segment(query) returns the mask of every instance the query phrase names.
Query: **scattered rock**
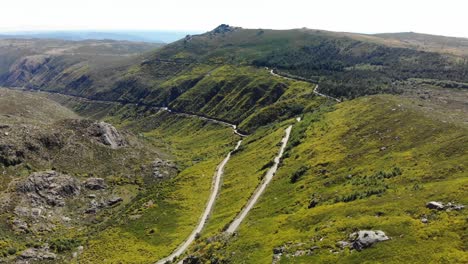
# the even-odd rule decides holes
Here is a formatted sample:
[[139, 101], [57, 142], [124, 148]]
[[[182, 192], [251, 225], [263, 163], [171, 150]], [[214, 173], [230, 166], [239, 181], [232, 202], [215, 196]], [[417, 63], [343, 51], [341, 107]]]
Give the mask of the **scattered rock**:
[[16, 207], [15, 207], [14, 211], [15, 215], [25, 217], [29, 216], [30, 213], [30, 209], [25, 207], [18, 206]]
[[427, 209], [428, 208], [431, 209], [442, 210], [444, 209], [444, 205], [443, 204], [439, 202], [432, 201], [426, 204]]
[[316, 250], [320, 248], [319, 246], [313, 246], [309, 249], [312, 251]]
[[454, 210], [458, 210], [456, 211], [464, 209], [464, 205], [460, 204], [454, 204], [450, 202], [448, 203], [444, 206], [447, 211]]
[[311, 208], [313, 208], [319, 204], [319, 199], [317, 198], [313, 198], [310, 202], [308, 206], [309, 210]]
[[141, 214], [138, 214], [134, 215], [130, 215], [129, 218], [131, 220], [136, 220], [142, 217], [142, 215]]
[[89, 178], [84, 182], [84, 186], [88, 189], [93, 190], [99, 190], [106, 189], [107, 187], [105, 184], [105, 183], [104, 179], [100, 178]]
[[192, 255], [190, 255], [184, 259], [182, 263], [185, 264], [200, 264], [201, 262], [199, 258], [199, 257]]
[[275, 247], [273, 250], [273, 254], [278, 254], [283, 253], [284, 249], [285, 249], [283, 245], [282, 247]]
[[86, 215], [87, 214], [96, 214], [98, 210], [96, 207], [91, 207], [85, 210]]
[[428, 222], [428, 219], [426, 217], [422, 217], [424, 218], [421, 218], [421, 222], [425, 224], [429, 223]]
[[32, 208], [31, 211], [31, 216], [34, 218], [40, 217], [41, 215], [42, 210], [39, 208]]
[[293, 256], [296, 257], [303, 256], [309, 253], [307, 252], [309, 251], [303, 250], [299, 250], [295, 252], [294, 252]]
[[383, 212], [379, 211], [378, 212], [377, 211], [375, 215], [376, 217], [380, 217], [386, 214]]
[[32, 248], [28, 248], [21, 253], [20, 258], [24, 259], [39, 260], [52, 260], [56, 259], [56, 254], [46, 251], [48, 250], [42, 249]]
[[110, 199], [107, 203], [108, 206], [110, 206], [114, 205], [123, 201], [124, 200], [120, 197], [118, 197]]
[[280, 263], [281, 259], [284, 258], [293, 258], [302, 256], [307, 255], [312, 255], [315, 249], [316, 250], [320, 248], [317, 246], [309, 246], [305, 243], [298, 243], [288, 242], [283, 245], [278, 247], [273, 248], [273, 256], [272, 263]]
[[336, 244], [336, 246], [340, 248], [341, 249], [349, 248], [350, 247], [350, 243], [346, 241], [338, 241]]
[[12, 222], [12, 226], [14, 231], [24, 233], [28, 233], [29, 231], [28, 224], [24, 221], [23, 220], [18, 218], [14, 218]]
[[389, 236], [388, 238], [383, 231], [378, 230], [374, 231], [370, 230], [361, 230], [350, 235], [350, 240], [352, 243], [352, 248], [356, 249], [356, 250], [360, 251], [365, 248], [367, 248], [378, 242], [389, 240]]

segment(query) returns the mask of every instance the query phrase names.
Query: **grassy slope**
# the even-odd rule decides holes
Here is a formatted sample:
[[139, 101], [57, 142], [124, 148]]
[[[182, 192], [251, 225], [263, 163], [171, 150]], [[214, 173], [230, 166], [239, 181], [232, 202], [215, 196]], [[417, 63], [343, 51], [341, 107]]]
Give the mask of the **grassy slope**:
[[[232, 132], [230, 128], [195, 119], [174, 116], [166, 113], [161, 113], [145, 117], [130, 125], [142, 128], [146, 139], [167, 148], [173, 156], [181, 170], [176, 178], [162, 182], [158, 186], [139, 196], [135, 201], [123, 214], [121, 220], [90, 241], [87, 249], [81, 259], [79, 263], [94, 263], [97, 259], [102, 263], [113, 263], [120, 261], [127, 263], [145, 263], [157, 260], [170, 254], [192, 231], [203, 211], [210, 191], [212, 179], [217, 166], [228, 152], [234, 147], [237, 137]], [[129, 220], [129, 215], [134, 214], [142, 215], [139, 219]], [[147, 201], [152, 201], [153, 205], [148, 206]]]
[[222, 66], [213, 70], [193, 87], [169, 105], [175, 109], [189, 112], [193, 112], [226, 120], [236, 123], [242, 123], [240, 128], [252, 131], [256, 128], [274, 121], [284, 120], [302, 112], [307, 105], [314, 102], [313, 97], [313, 93], [314, 85], [304, 82], [297, 82], [271, 76], [267, 70], [247, 67]]
[[[372, 40], [381, 38], [354, 34], [299, 29], [289, 30], [243, 29], [237, 28], [230, 32], [213, 31], [180, 40], [142, 57], [130, 56], [123, 62], [114, 62], [102, 45], [95, 47], [88, 43], [78, 43], [82, 47], [68, 49], [67, 43], [55, 44], [66, 49], [53, 49], [54, 55], [50, 56], [51, 50], [33, 53], [48, 54], [46, 64], [37, 58], [17, 66], [13, 73], [3, 77], [8, 85], [45, 89], [97, 99], [164, 106], [171, 105], [179, 109], [204, 114], [238, 123], [259, 108], [275, 102], [285, 89], [284, 82], [267, 78], [257, 67], [266, 66], [319, 81], [321, 91], [338, 97], [343, 96], [351, 98], [368, 94], [388, 92], [396, 93], [402, 89], [395, 81], [415, 77], [466, 82], [466, 62], [459, 57], [419, 51], [414, 49], [396, 47]], [[116, 42], [108, 49], [119, 54], [135, 50], [142, 51], [143, 47], [120, 44]], [[294, 104], [294, 110], [283, 104], [276, 112], [297, 112], [301, 104]], [[4, 44], [0, 52], [8, 47]]]
[[468, 56], [468, 39], [466, 38], [449, 37], [434, 35], [425, 34], [410, 32], [404, 32], [398, 33], [377, 34], [373, 36], [383, 40], [384, 43], [397, 43], [403, 46], [407, 46], [423, 50], [430, 51], [434, 51], [442, 53], [446, 53], [464, 56]]
[[[48, 127], [56, 128], [63, 118], [79, 118], [75, 113], [46, 98], [52, 98], [83, 115], [101, 118], [116, 125], [122, 130], [129, 130], [138, 135], [138, 139], [131, 138], [132, 142], [167, 150], [166, 154], [155, 153], [150, 157], [143, 146], [132, 144], [141, 155], [134, 157], [124, 149], [109, 151], [98, 146], [82, 158], [78, 147], [71, 150], [60, 150], [50, 164], [36, 163], [32, 160], [27, 160], [34, 170], [50, 169], [50, 165], [81, 178], [91, 173], [98, 177], [103, 177], [109, 180], [127, 173], [138, 175], [140, 166], [149, 166], [149, 161], [161, 157], [174, 159], [180, 171], [177, 177], [163, 181], [156, 182], [148, 178], [143, 178], [144, 184], [140, 186], [124, 184], [115, 188], [114, 194], [125, 198], [125, 205], [98, 215], [92, 229], [86, 229], [83, 221], [83, 228], [58, 230], [49, 239], [66, 234], [66, 238], [79, 238], [85, 247], [85, 252], [79, 258], [80, 263], [94, 263], [98, 260], [102, 263], [114, 263], [121, 260], [127, 263], [149, 263], [167, 255], [179, 245], [191, 232], [198, 220], [205, 206], [216, 167], [235, 144], [238, 139], [230, 127], [218, 125], [195, 118], [188, 118], [165, 113], [153, 113], [145, 108], [139, 109], [134, 106], [108, 103], [97, 103], [59, 95], [52, 95], [5, 90], [0, 90], [3, 102], [0, 106], [6, 124], [32, 124], [43, 127], [42, 133]], [[24, 249], [24, 243], [30, 240], [4, 232], [1, 241], [7, 243], [1, 249], [13, 246], [19, 250]], [[7, 173], [14, 172], [19, 177], [27, 175], [30, 169], [18, 166], [7, 169]], [[4, 185], [11, 179], [3, 177], [1, 181], [8, 180]], [[64, 134], [68, 130], [59, 127]]]
[[51, 100], [47, 100], [32, 94], [11, 90], [4, 88], [0, 88], [0, 111], [2, 114], [2, 119], [8, 120], [7, 115], [12, 116], [9, 122], [14, 122], [23, 123], [28, 122], [49, 124], [67, 118], [79, 118], [77, 114], [70, 110]]
[[259, 185], [264, 175], [271, 165], [271, 162], [279, 149], [278, 144], [284, 134], [284, 126], [280, 125], [261, 128], [255, 133], [244, 140], [239, 150], [233, 154], [225, 169], [222, 181], [222, 187], [211, 216], [203, 233], [204, 236], [209, 236], [224, 230], [240, 211], [247, 202], [257, 186]]
[[[306, 249], [316, 245], [321, 248], [312, 255], [288, 259], [295, 263], [308, 263], [318, 261], [322, 263], [400, 262], [423, 263], [438, 263], [443, 262], [460, 263], [466, 261], [466, 211], [456, 212], [435, 212], [425, 208], [425, 203], [432, 200], [453, 201], [467, 204], [466, 192], [468, 184], [466, 176], [467, 157], [466, 148], [468, 142], [466, 128], [434, 120], [414, 110], [409, 102], [390, 96], [377, 96], [347, 102], [336, 106], [336, 110], [322, 115], [307, 115], [302, 123], [294, 127], [291, 143], [299, 139], [300, 144], [289, 149], [287, 156], [274, 180], [259, 203], [240, 227], [239, 234], [213, 254], [236, 263], [271, 263], [273, 248], [288, 243], [304, 243], [298, 249]], [[360, 229], [382, 229], [393, 239], [361, 252], [342, 252], [333, 255], [329, 250], [336, 250], [335, 243], [340, 240], [346, 240], [350, 233]], [[378, 179], [371, 177], [380, 171], [390, 172], [396, 167], [401, 168], [402, 175], [387, 179]], [[291, 183], [291, 176], [304, 165], [309, 169], [295, 183]], [[313, 196], [319, 200], [319, 205], [312, 209], [307, 208]], [[204, 246], [203, 252], [212, 252], [218, 245], [214, 241], [212, 246]], [[419, 220], [426, 215], [430, 223], [426, 225]], [[379, 194], [365, 191], [381, 189]]]

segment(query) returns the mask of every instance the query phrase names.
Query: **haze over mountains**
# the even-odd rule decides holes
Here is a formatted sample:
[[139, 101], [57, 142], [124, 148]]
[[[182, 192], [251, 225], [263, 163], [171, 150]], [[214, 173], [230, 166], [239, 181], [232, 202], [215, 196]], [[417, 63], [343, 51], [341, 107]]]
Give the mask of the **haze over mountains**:
[[[6, 39], [0, 39], [0, 87], [0, 123], [0, 261], [12, 263], [163, 263], [169, 262], [200, 263], [467, 263], [468, 145], [468, 39], [409, 33], [367, 35], [302, 28], [289, 30], [249, 29], [222, 24], [210, 31], [200, 34], [184, 34], [180, 39], [166, 44], [123, 40]], [[64, 34], [56, 37], [82, 38]]]
[[54, 39], [78, 41], [95, 39], [96, 40], [103, 40], [105, 39], [110, 40], [142, 42], [165, 43], [169, 43], [175, 41], [184, 37], [188, 34], [195, 34], [200, 32], [193, 32], [189, 31], [185, 32], [148, 30], [144, 31], [132, 30], [121, 31], [117, 30], [109, 31], [48, 31], [6, 32], [0, 32], [0, 39], [11, 38], [32, 39], [30, 38], [43, 39]]

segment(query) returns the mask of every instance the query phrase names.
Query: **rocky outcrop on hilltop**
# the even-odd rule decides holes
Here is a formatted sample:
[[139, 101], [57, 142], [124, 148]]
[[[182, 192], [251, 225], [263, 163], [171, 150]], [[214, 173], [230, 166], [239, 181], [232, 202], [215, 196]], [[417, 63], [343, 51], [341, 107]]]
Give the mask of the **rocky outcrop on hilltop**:
[[222, 24], [220, 25], [210, 32], [212, 35], [221, 34], [229, 33], [234, 31], [239, 28], [237, 27], [233, 27], [226, 24]]

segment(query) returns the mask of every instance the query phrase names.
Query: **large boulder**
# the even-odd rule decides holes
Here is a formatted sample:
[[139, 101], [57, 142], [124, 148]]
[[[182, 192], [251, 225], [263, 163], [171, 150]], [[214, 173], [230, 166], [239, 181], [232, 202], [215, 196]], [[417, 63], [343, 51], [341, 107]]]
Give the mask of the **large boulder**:
[[440, 202], [432, 201], [430, 203], [429, 201], [426, 205], [427, 208], [432, 209], [439, 210], [443, 210], [444, 208], [444, 204]]
[[88, 129], [88, 133], [93, 137], [97, 138], [97, 141], [105, 145], [109, 146], [113, 149], [116, 149], [120, 147], [126, 146], [127, 143], [124, 137], [118, 132], [116, 128], [109, 124], [104, 122], [96, 122], [91, 125]]
[[353, 248], [359, 251], [365, 248], [371, 247], [373, 244], [384, 241], [389, 240], [389, 239], [383, 231], [379, 230], [374, 231], [372, 230], [361, 230], [350, 235], [350, 240], [352, 243], [352, 248]]

